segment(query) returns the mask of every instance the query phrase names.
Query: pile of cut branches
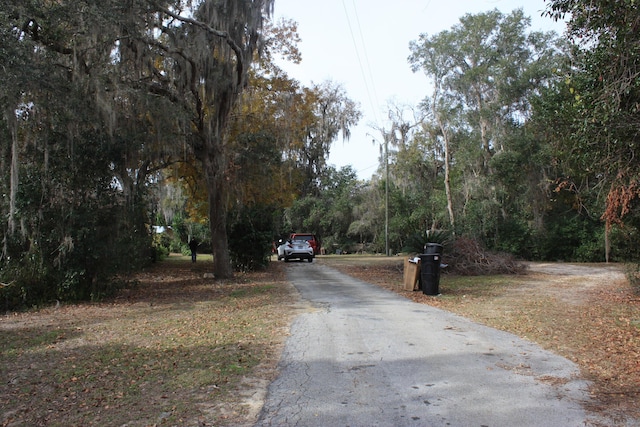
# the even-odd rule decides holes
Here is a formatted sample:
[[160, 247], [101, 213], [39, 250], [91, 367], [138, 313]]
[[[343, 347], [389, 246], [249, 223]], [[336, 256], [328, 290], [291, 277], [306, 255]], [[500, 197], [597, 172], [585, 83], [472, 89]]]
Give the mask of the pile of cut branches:
[[513, 255], [493, 252], [486, 249], [476, 240], [465, 237], [460, 237], [450, 244], [447, 251], [444, 255], [444, 260], [448, 264], [447, 271], [454, 274], [468, 276], [506, 274], [522, 274], [527, 268], [525, 264], [516, 260]]

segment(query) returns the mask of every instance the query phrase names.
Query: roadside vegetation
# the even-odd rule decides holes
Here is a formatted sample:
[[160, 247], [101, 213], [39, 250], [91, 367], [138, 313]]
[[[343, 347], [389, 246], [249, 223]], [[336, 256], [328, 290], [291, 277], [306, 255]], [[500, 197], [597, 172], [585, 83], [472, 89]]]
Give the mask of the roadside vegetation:
[[212, 257], [212, 271], [219, 279], [266, 266], [275, 240], [292, 232], [314, 233], [327, 253], [404, 253], [415, 235], [443, 230], [467, 242], [527, 260], [640, 262], [638, 205], [640, 170], [637, 151], [640, 110], [638, 9], [634, 1], [537, 0], [549, 19], [567, 19], [567, 33], [537, 31], [521, 9], [462, 15], [449, 29], [433, 34], [427, 28], [407, 43], [407, 67], [426, 76], [422, 102], [412, 106], [387, 105], [383, 122], [374, 124], [369, 134], [384, 155], [371, 179], [361, 179], [351, 166], [338, 169], [327, 162], [332, 145], [341, 138], [346, 142], [361, 117], [357, 102], [348, 96], [349, 89], [329, 81], [305, 86], [278, 66], [282, 60], [297, 63], [303, 60], [295, 21], [272, 21], [274, 0], [234, 0], [235, 7], [220, 7], [222, 0], [132, 0], [126, 3], [78, 0], [76, 8], [63, 1], [0, 1], [0, 108], [0, 303], [6, 311], [74, 301], [100, 301], [131, 285], [123, 279], [170, 252], [179, 252], [195, 238]]

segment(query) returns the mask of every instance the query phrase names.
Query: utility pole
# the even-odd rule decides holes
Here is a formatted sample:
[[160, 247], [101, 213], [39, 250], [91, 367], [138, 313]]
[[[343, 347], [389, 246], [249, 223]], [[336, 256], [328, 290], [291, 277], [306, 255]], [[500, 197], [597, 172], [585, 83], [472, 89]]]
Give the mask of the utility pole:
[[385, 183], [385, 255], [390, 257], [389, 246], [389, 170], [388, 147], [389, 136], [384, 132], [385, 156], [385, 176], [386, 174]]
[[[381, 130], [384, 140], [384, 151], [385, 173], [385, 256], [390, 256], [389, 243], [389, 167], [388, 148], [389, 136], [384, 129]], [[377, 142], [375, 138], [372, 135], [366, 134], [372, 137], [372, 143], [375, 145]], [[382, 150], [382, 144], [380, 144], [380, 150]]]

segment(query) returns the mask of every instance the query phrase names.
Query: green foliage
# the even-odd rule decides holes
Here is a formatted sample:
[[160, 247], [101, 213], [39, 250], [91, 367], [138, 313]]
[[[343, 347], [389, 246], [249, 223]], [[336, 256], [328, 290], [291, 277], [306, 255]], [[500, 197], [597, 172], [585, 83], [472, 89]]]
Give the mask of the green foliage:
[[[452, 29], [432, 36], [424, 34], [411, 47], [413, 68], [423, 70], [436, 86], [433, 95], [421, 104], [426, 118], [415, 130], [393, 110], [391, 131], [382, 133], [391, 142], [389, 188], [389, 234], [391, 248], [422, 250], [422, 236], [410, 236], [415, 230], [446, 227], [455, 215], [455, 234], [469, 237], [491, 250], [513, 254], [527, 259], [581, 261], [600, 261], [604, 259], [604, 225], [600, 218], [604, 210], [604, 196], [612, 181], [619, 188], [631, 188], [638, 175], [634, 162], [638, 119], [636, 87], [628, 86], [616, 93], [615, 69], [620, 70], [620, 58], [630, 58], [632, 70], [636, 68], [635, 50], [627, 49], [638, 36], [620, 27], [634, 15], [628, 3], [618, 11], [586, 19], [595, 10], [604, 11], [612, 6], [600, 0], [585, 8], [583, 2], [551, 2], [578, 9], [582, 25], [597, 25], [588, 32], [604, 39], [592, 53], [587, 42], [572, 58], [566, 42], [552, 33], [527, 32], [530, 21], [518, 10], [506, 16], [496, 11], [463, 17]], [[351, 240], [370, 241], [379, 252], [385, 249], [385, 182], [379, 174], [363, 190], [353, 204], [352, 219], [346, 234]], [[337, 232], [326, 238], [339, 246], [343, 229], [330, 220], [328, 204], [342, 205], [334, 193], [327, 199], [322, 193], [298, 202], [289, 213], [295, 225]], [[633, 212], [625, 214], [626, 231], [616, 230], [610, 235], [612, 260], [636, 257], [637, 228]], [[637, 203], [617, 199], [617, 211], [637, 209]], [[451, 189], [449, 196], [445, 190], [446, 171]], [[609, 29], [624, 37], [613, 41]], [[446, 211], [450, 201], [453, 213]], [[613, 194], [635, 194], [631, 191]]]
[[640, 239], [640, 228], [638, 222], [637, 213], [634, 212], [633, 217], [626, 221], [624, 225], [617, 225], [612, 227], [610, 235], [611, 248], [610, 261], [631, 262], [635, 263], [640, 262], [640, 245], [637, 244]]
[[[129, 209], [113, 185], [111, 172], [107, 166], [109, 153], [102, 150], [106, 145], [89, 134], [76, 138], [72, 163], [68, 163], [68, 152], [63, 145], [59, 151], [49, 147], [49, 162], [46, 171], [35, 161], [21, 171], [21, 185], [17, 197], [16, 220], [22, 224], [22, 234], [13, 234], [4, 228], [4, 239], [9, 242], [0, 261], [1, 266], [0, 281], [15, 284], [1, 290], [8, 309], [60, 300], [96, 300], [113, 293], [123, 283], [115, 280], [116, 276], [151, 261], [151, 238], [140, 209]], [[25, 155], [25, 161], [37, 159], [37, 149], [35, 158]]]
[[211, 251], [211, 234], [208, 225], [200, 220], [192, 218], [185, 218], [184, 212], [180, 212], [174, 216], [171, 230], [172, 230], [170, 241], [168, 248], [172, 252], [181, 253], [185, 255], [191, 254], [187, 243], [194, 238], [201, 243], [197, 251], [206, 253]]
[[603, 236], [604, 226], [600, 221], [592, 219], [575, 211], [565, 211], [558, 209], [547, 219], [545, 231], [532, 235], [534, 251], [532, 256], [536, 259], [558, 261], [604, 262], [604, 241]]
[[273, 216], [274, 209], [270, 206], [263, 205], [239, 208], [232, 214], [234, 219], [230, 221], [229, 241], [230, 253], [234, 268], [238, 271], [252, 271], [267, 266], [270, 260], [273, 238], [276, 233], [275, 222]]
[[[19, 61], [7, 62], [0, 72], [0, 80], [21, 75], [20, 93], [12, 93], [12, 87], [0, 87], [0, 101], [5, 112], [0, 119], [1, 190], [0, 211], [4, 222], [0, 225], [0, 240], [5, 241], [0, 256], [0, 281], [12, 284], [0, 290], [7, 310], [60, 300], [96, 300], [112, 293], [123, 284], [117, 277], [151, 260], [151, 237], [148, 227], [148, 170], [137, 163], [137, 153], [145, 143], [137, 136], [144, 133], [139, 122], [133, 119], [114, 131], [114, 122], [130, 114], [126, 109], [111, 109], [104, 91], [110, 91], [112, 82], [106, 76], [109, 72], [109, 51], [94, 48], [99, 39], [74, 38], [78, 56], [70, 60], [66, 50], [68, 21], [78, 25], [76, 10], [30, 2], [19, 2], [9, 16], [0, 13], [0, 33], [2, 45], [30, 52], [30, 64]], [[36, 19], [23, 34], [14, 27], [42, 15], [43, 19]], [[80, 64], [96, 66], [91, 73]], [[76, 28], [76, 36], [85, 29]]]
[[[226, 255], [226, 239], [211, 239], [210, 224], [217, 224], [216, 235], [228, 233], [233, 267], [244, 271], [266, 264], [274, 237], [294, 231], [316, 233], [328, 248], [385, 250], [385, 214], [389, 214], [389, 248], [419, 251], [430, 238], [414, 230], [450, 228], [490, 249], [533, 259], [599, 261], [604, 258], [604, 219], [611, 228], [611, 260], [639, 260], [637, 183], [640, 173], [636, 160], [640, 120], [640, 87], [634, 78], [640, 65], [636, 27], [637, 5], [631, 0], [621, 2], [550, 0], [550, 15], [570, 14], [570, 35], [576, 43], [571, 57], [564, 53], [563, 42], [550, 33], [526, 32], [530, 21], [519, 10], [505, 16], [497, 11], [463, 16], [455, 27], [435, 35], [423, 35], [411, 45], [411, 66], [424, 70], [436, 89], [420, 106], [427, 119], [411, 122], [403, 119], [401, 111], [390, 111], [391, 131], [382, 130], [384, 141], [390, 144], [388, 182], [379, 175], [364, 183], [351, 168], [336, 169], [325, 165], [330, 146], [341, 135], [346, 138], [360, 115], [341, 87], [329, 83], [305, 89], [268, 63], [264, 77], [256, 71], [254, 89], [241, 109], [231, 110], [246, 77], [237, 66], [253, 53], [255, 39], [245, 39], [249, 26], [260, 32], [260, 20], [241, 26], [251, 8], [248, 1], [229, 20], [201, 2], [191, 16], [227, 26], [230, 37], [251, 42], [240, 47], [247, 54], [230, 61], [209, 61], [233, 56], [228, 43], [175, 16], [172, 24], [157, 25], [173, 8], [167, 3], [132, 3], [126, 12], [111, 1], [73, 8], [63, 3], [13, 2], [0, 15], [1, 105], [5, 113], [0, 118], [0, 239], [3, 244], [0, 262], [0, 294], [7, 308], [61, 300], [96, 299], [114, 292], [122, 283], [113, 279], [170, 251], [183, 251], [192, 236]], [[181, 158], [172, 180], [189, 181], [198, 197], [175, 196], [169, 204], [152, 203], [152, 194], [163, 178], [154, 172]], [[148, 228], [157, 216], [153, 206], [162, 206], [165, 222], [173, 224], [174, 236], [152, 236]], [[149, 44], [147, 28], [157, 28], [165, 34]], [[230, 223], [207, 223], [207, 215]], [[189, 164], [196, 158], [207, 164], [199, 168]], [[385, 212], [386, 188], [390, 204]], [[624, 216], [624, 226], [614, 224]]]
[[[441, 227], [448, 222], [455, 227], [456, 234], [468, 236], [493, 249], [523, 255], [531, 250], [531, 234], [539, 231], [544, 222], [551, 163], [551, 151], [547, 138], [532, 131], [527, 120], [531, 113], [531, 100], [558, 78], [553, 71], [560, 68], [565, 59], [565, 43], [553, 33], [529, 31], [530, 21], [519, 9], [507, 14], [495, 10], [475, 15], [467, 14], [449, 30], [433, 35], [421, 34], [419, 40], [412, 42], [410, 61], [415, 71], [422, 70], [433, 83], [435, 91], [420, 105], [428, 118], [423, 126], [423, 136], [429, 142], [425, 145], [436, 166], [435, 174], [421, 204], [432, 203], [433, 211], [425, 218]], [[433, 181], [445, 184], [446, 193], [435, 189]]]
[[498, 223], [496, 233], [491, 243], [490, 249], [500, 252], [513, 254], [530, 260], [531, 240], [531, 236], [532, 232], [531, 228], [524, 218], [515, 216], [503, 220]]
[[351, 246], [355, 237], [367, 238], [371, 231], [361, 223], [362, 227], [352, 226], [355, 219], [354, 206], [357, 206], [362, 198], [362, 185], [357, 179], [356, 173], [352, 167], [348, 166], [338, 170], [333, 167], [328, 167], [319, 178], [318, 186], [319, 194], [308, 195], [295, 201], [291, 207], [285, 210], [284, 223], [281, 227], [282, 232], [307, 232], [316, 234], [321, 240], [323, 244], [327, 244], [330, 251], [332, 246]]
[[598, 185], [609, 190], [606, 206], [602, 216], [610, 224], [621, 221], [632, 208], [631, 204], [638, 194], [627, 190], [635, 188], [640, 178], [640, 168], [637, 162], [628, 160], [638, 158], [638, 138], [640, 126], [640, 87], [637, 76], [640, 71], [640, 51], [636, 48], [640, 42], [640, 34], [637, 30], [638, 4], [633, 0], [616, 1], [596, 0], [587, 3], [575, 0], [550, 0], [547, 13], [556, 19], [568, 17], [568, 34], [574, 45], [572, 68], [566, 74], [565, 83], [572, 96], [572, 113], [569, 117], [570, 137], [558, 141], [563, 152], [570, 153], [577, 163], [594, 172], [591, 185]]

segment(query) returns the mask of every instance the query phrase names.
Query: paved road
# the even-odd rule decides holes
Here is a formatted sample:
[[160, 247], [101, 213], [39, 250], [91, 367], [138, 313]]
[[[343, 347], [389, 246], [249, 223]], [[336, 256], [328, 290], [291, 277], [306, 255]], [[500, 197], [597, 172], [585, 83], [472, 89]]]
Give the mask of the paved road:
[[513, 335], [482, 326], [447, 312], [412, 302], [383, 289], [346, 276], [326, 266], [306, 263], [292, 263], [287, 266], [289, 278], [313, 309], [298, 316], [294, 322], [279, 365], [280, 375], [270, 386], [257, 426], [360, 426], [560, 426], [564, 427], [589, 425], [590, 419], [581, 404], [587, 400], [586, 383], [578, 379], [578, 369], [574, 364]]

